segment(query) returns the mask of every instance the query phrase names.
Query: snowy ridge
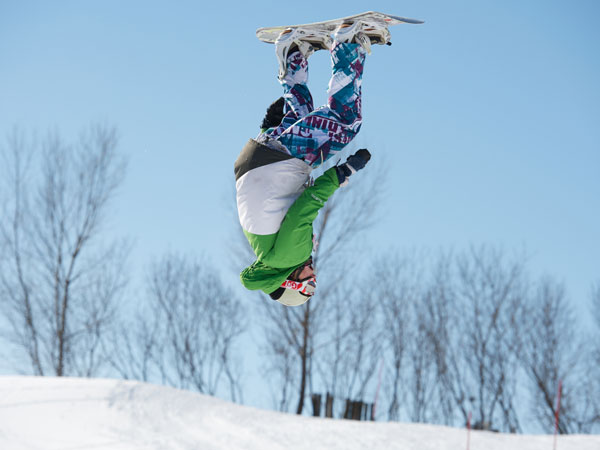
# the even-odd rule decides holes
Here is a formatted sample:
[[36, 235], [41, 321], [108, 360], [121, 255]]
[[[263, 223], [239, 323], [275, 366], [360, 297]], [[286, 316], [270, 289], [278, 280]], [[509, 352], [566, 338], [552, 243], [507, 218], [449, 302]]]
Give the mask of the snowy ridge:
[[[0, 377], [0, 450], [143, 449], [244, 449], [252, 450], [282, 449], [357, 449], [454, 450], [466, 448], [466, 430], [438, 426], [417, 424], [358, 422], [297, 416], [237, 405], [201, 394], [132, 381], [101, 379], [22, 377]], [[507, 435], [473, 431], [471, 438], [471, 450], [552, 450], [553, 436]], [[600, 450], [600, 436], [559, 436], [558, 450]]]

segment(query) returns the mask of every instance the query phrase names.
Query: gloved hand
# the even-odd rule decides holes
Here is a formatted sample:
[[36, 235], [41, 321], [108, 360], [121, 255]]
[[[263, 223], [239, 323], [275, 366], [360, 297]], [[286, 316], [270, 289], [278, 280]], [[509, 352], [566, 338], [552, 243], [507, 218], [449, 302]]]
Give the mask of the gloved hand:
[[346, 162], [340, 165], [336, 166], [336, 170], [340, 187], [346, 186], [348, 183], [348, 177], [355, 173], [357, 171], [365, 167], [371, 156], [370, 152], [366, 149], [360, 149], [353, 155], [349, 157]]
[[263, 130], [276, 127], [280, 124], [284, 116], [284, 106], [285, 102], [283, 97], [280, 97], [267, 108], [267, 111], [260, 128]]

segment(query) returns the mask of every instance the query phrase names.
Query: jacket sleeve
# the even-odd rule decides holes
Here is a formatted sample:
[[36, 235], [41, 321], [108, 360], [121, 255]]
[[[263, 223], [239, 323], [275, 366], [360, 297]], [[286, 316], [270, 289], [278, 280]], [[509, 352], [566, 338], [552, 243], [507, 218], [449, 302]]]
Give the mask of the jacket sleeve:
[[290, 207], [282, 223], [272, 250], [266, 255], [263, 261], [270, 266], [280, 268], [298, 266], [309, 258], [312, 252], [313, 242], [312, 243], [313, 230], [312, 225], [322, 207], [339, 186], [338, 180], [335, 168], [331, 168], [316, 180], [313, 186], [308, 187]]

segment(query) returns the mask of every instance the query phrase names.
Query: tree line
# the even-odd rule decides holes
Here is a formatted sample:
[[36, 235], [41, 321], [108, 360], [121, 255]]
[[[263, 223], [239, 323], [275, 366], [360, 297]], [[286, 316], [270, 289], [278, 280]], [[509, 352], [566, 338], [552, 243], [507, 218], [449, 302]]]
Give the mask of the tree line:
[[[551, 430], [556, 412], [556, 389], [563, 382], [560, 433], [588, 433], [600, 430], [600, 282], [591, 289], [588, 301], [594, 328], [587, 331], [568, 297], [564, 283], [550, 276], [535, 278], [528, 274], [527, 255], [484, 245], [457, 251], [386, 250], [374, 259], [366, 256], [363, 235], [379, 219], [378, 207], [385, 192], [385, 170], [358, 179], [324, 207], [314, 228], [320, 242], [313, 259], [319, 278], [319, 289], [312, 300], [300, 308], [285, 308], [263, 295], [249, 293], [241, 299], [205, 260], [171, 252], [149, 263], [136, 308], [125, 309], [129, 279], [125, 264], [132, 245], [128, 241], [107, 239], [106, 224], [110, 206], [126, 176], [127, 161], [119, 151], [117, 130], [107, 125], [93, 125], [71, 143], [55, 132], [38, 142], [16, 129], [2, 145], [0, 176], [0, 337], [15, 350], [21, 367], [36, 375], [77, 376], [117, 375], [124, 378], [163, 383], [244, 402], [243, 342], [252, 328], [262, 330], [261, 354], [265, 383], [270, 388], [274, 409], [307, 414], [309, 402], [320, 394], [372, 403], [377, 396], [376, 419], [464, 425], [471, 414], [476, 428], [516, 432], [532, 429]], [[237, 271], [254, 258], [240, 230], [238, 238], [232, 250], [232, 265]], [[251, 328], [249, 303], [256, 306], [260, 318]]]

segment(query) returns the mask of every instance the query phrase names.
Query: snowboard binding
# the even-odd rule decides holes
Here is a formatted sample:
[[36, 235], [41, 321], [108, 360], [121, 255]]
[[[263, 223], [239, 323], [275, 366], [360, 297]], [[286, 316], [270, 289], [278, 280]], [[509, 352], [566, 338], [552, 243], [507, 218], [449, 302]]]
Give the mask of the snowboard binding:
[[307, 59], [315, 51], [323, 49], [331, 49], [335, 40], [342, 42], [357, 42], [370, 54], [372, 44], [391, 45], [390, 38], [389, 26], [403, 23], [416, 24], [422, 24], [423, 21], [370, 11], [364, 13], [326, 21], [305, 24], [259, 28], [256, 32], [258, 39], [267, 43], [275, 43], [277, 56], [279, 63], [279, 74], [280, 80], [285, 74], [287, 56], [297, 48]]
[[281, 79], [285, 76], [287, 56], [297, 49], [307, 58], [318, 50], [332, 50], [333, 42], [329, 32], [325, 30], [314, 30], [299, 28], [289, 28], [283, 30], [275, 42], [276, 53], [279, 64], [279, 78]]
[[335, 32], [334, 37], [335, 41], [342, 42], [354, 42], [360, 44], [368, 54], [371, 54], [371, 44], [387, 45], [391, 45], [391, 35], [386, 25], [374, 22], [372, 23], [360, 20], [359, 21], [341, 24]]

